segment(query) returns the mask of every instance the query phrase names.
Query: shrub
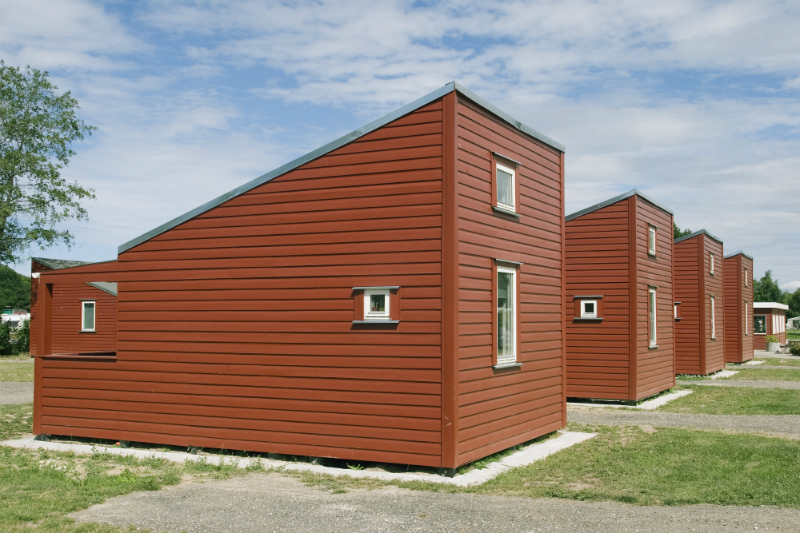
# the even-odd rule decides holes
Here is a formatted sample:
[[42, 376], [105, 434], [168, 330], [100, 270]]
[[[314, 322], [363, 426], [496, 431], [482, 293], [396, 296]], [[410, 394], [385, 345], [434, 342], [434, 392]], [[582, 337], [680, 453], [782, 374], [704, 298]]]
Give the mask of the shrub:
[[25, 353], [30, 351], [30, 320], [25, 320], [20, 327], [15, 333], [15, 350], [20, 353]]
[[769, 343], [778, 343], [779, 341], [780, 340], [776, 337], [772, 335], [767, 335], [766, 338], [766, 342]]
[[11, 331], [10, 327], [8, 323], [2, 323], [0, 326], [0, 354], [4, 354], [7, 355], [11, 353], [12, 344], [11, 339]]
[[795, 343], [790, 346], [790, 353], [795, 356], [800, 356], [800, 343]]

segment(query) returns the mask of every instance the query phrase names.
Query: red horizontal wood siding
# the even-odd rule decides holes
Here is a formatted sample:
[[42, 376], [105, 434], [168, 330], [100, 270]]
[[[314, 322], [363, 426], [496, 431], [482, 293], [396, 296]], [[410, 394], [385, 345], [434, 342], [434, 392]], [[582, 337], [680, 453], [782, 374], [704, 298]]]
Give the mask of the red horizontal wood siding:
[[[558, 429], [565, 425], [564, 409], [562, 256], [563, 252], [563, 173], [561, 153], [502, 123], [491, 114], [460, 98], [457, 105], [456, 139], [457, 143], [458, 281], [458, 393], [458, 464], [462, 464]], [[493, 369], [493, 318], [492, 281], [495, 258], [521, 262], [519, 304], [521, 311], [521, 349], [518, 357], [521, 367], [502, 371]], [[492, 212], [492, 151], [520, 162], [517, 174], [520, 201], [518, 220]]]
[[[726, 363], [742, 363], [753, 359], [753, 313], [752, 260], [742, 254], [738, 254], [724, 260], [725, 312], [724, 318], [725, 336], [724, 342]], [[747, 275], [747, 286], [745, 286], [745, 275]], [[744, 316], [746, 303], [747, 318]]]
[[[117, 339], [117, 297], [85, 283], [54, 284], [52, 295], [51, 350], [53, 354], [75, 354], [75, 353], [116, 351]], [[94, 300], [96, 304], [95, 332], [81, 332], [82, 303], [85, 300]]]
[[[43, 360], [41, 430], [46, 433], [280, 453], [441, 466], [442, 152], [443, 114], [440, 100], [196, 217], [121, 254], [117, 264], [102, 266], [119, 285], [119, 336], [116, 362]], [[352, 286], [401, 286], [400, 323], [395, 327], [360, 329], [353, 325], [354, 305]], [[53, 274], [54, 283], [71, 281], [73, 273]]]
[[[564, 303], [567, 316], [567, 393], [569, 397], [627, 400], [632, 398], [630, 387], [630, 312], [631, 306], [630, 283], [630, 208], [635, 199], [631, 197], [566, 222], [566, 273], [567, 289]], [[575, 321], [575, 296], [592, 295], [602, 296], [603, 308], [602, 321]]]
[[[639, 400], [675, 386], [675, 339], [673, 311], [674, 294], [673, 285], [673, 220], [672, 215], [636, 195], [636, 229], [635, 248], [637, 291], [636, 297], [637, 321], [637, 349], [635, 370], [635, 397], [630, 399]], [[657, 287], [657, 338], [658, 348], [649, 348], [649, 322], [648, 307], [649, 289], [652, 285]], [[651, 224], [657, 226], [656, 257], [648, 255], [648, 229]]]
[[[676, 252], [676, 300], [681, 302], [681, 313], [682, 319], [676, 326], [678, 347], [676, 351], [677, 374], [706, 375], [723, 369], [725, 365], [724, 346], [724, 301], [723, 281], [725, 264], [721, 259], [724, 245], [702, 233], [697, 236], [675, 244]], [[715, 297], [716, 338], [712, 339], [711, 310], [711, 296]], [[715, 259], [715, 274], [710, 274], [710, 256], [713, 252]]]

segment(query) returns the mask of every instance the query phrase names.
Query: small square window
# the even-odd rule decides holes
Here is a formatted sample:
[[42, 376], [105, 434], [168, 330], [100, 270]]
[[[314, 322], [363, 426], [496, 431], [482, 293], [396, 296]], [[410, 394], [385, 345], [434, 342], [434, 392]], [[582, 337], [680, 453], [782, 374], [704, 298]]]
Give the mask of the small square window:
[[364, 316], [365, 320], [374, 319], [389, 319], [390, 315], [390, 291], [385, 289], [364, 290]]
[[81, 322], [82, 326], [81, 331], [94, 332], [96, 324], [96, 301], [82, 301], [82, 313]]
[[681, 320], [680, 308], [681, 302], [674, 302], [674, 319], [677, 321]]
[[580, 315], [581, 318], [598, 318], [597, 310], [597, 300], [581, 300]]
[[715, 258], [713, 253], [711, 253], [709, 254], [710, 266], [710, 274], [713, 275], [714, 275]]
[[511, 211], [516, 211], [515, 203], [516, 195], [516, 170], [498, 163], [496, 167], [497, 207]]
[[652, 256], [656, 256], [656, 228], [651, 225], [648, 228], [648, 254]]

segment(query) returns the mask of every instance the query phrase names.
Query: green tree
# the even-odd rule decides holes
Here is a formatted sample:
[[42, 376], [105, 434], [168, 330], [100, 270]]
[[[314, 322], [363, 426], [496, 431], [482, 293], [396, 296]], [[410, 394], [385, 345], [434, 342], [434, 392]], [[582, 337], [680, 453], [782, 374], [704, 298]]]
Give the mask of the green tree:
[[755, 302], [776, 302], [781, 303], [783, 299], [783, 291], [780, 289], [778, 281], [772, 279], [772, 274], [771, 270], [767, 270], [764, 276], [759, 280], [754, 280], [753, 291], [753, 297]]
[[783, 302], [789, 306], [789, 312], [787, 318], [791, 318], [795, 317], [800, 316], [800, 287], [794, 293], [784, 292], [784, 298]]
[[56, 228], [60, 223], [70, 219], [87, 220], [89, 215], [80, 202], [95, 198], [93, 190], [81, 187], [77, 182], [69, 183], [59, 173], [76, 153], [71, 148], [73, 142], [82, 140], [95, 129], [76, 117], [78, 103], [68, 91], [60, 96], [55, 93], [58, 88], [48, 80], [48, 73], [27, 67], [24, 71], [16, 67], [8, 66], [0, 59], [0, 263], [16, 263], [32, 244], [42, 247], [58, 244], [72, 245], [75, 237], [67, 230]]
[[684, 236], [688, 235], [692, 233], [692, 230], [688, 228], [681, 230], [674, 222], [674, 239], [677, 239]]
[[8, 307], [24, 309], [30, 311], [31, 286], [31, 282], [29, 277], [22, 275], [5, 265], [0, 265], [0, 310]]
[[16, 340], [15, 341], [15, 350], [20, 353], [25, 353], [29, 352], [30, 348], [30, 320], [25, 320], [20, 327], [15, 333]]
[[11, 335], [11, 331], [10, 327], [8, 323], [2, 323], [0, 326], [0, 354], [7, 355], [11, 353], [12, 345]]

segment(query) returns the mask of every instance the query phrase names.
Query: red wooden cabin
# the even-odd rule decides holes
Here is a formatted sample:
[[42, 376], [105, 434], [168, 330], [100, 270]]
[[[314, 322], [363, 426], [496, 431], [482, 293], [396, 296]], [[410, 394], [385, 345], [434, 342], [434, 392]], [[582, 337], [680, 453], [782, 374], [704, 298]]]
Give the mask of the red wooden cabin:
[[787, 305], [774, 302], [754, 302], [753, 307], [754, 316], [753, 318], [754, 336], [753, 340], [754, 350], [766, 350], [767, 347], [766, 336], [771, 335], [777, 338], [780, 345], [786, 345], [786, 315], [789, 309]]
[[[112, 351], [116, 350], [116, 288], [110, 285], [94, 284], [90, 281], [60, 286], [57, 292], [53, 295], [54, 303], [52, 310], [58, 326], [53, 330], [52, 343], [52, 350], [59, 353], [97, 352]], [[31, 271], [31, 331], [36, 331], [37, 305], [39, 294], [39, 282], [41, 273], [92, 264], [88, 262], [42, 258], [32, 258]], [[38, 337], [32, 334], [30, 340], [30, 355], [36, 357], [38, 348]], [[95, 323], [93, 328], [83, 327], [93, 325], [89, 322], [93, 317]], [[89, 311], [89, 316], [85, 316], [84, 308]], [[85, 319], [86, 325], [81, 321]]]
[[[40, 295], [51, 288], [98, 279], [119, 282], [118, 342], [114, 356], [83, 358], [44, 351], [36, 362], [34, 432], [42, 433], [453, 468], [565, 426], [563, 290], [564, 147], [525, 126], [454, 82], [368, 125], [122, 245], [116, 261], [41, 274]], [[36, 322], [41, 343], [51, 348], [55, 321]]]
[[726, 363], [743, 363], [754, 358], [753, 337], [753, 258], [740, 251], [725, 256], [723, 277], [724, 284], [724, 354]]
[[673, 387], [675, 383], [673, 347], [672, 289], [673, 213], [636, 190], [626, 193], [568, 216], [566, 220], [566, 249], [567, 287], [565, 303], [567, 317], [567, 393], [569, 397], [635, 401]]
[[677, 374], [706, 375], [725, 368], [724, 337], [723, 243], [704, 229], [675, 240], [675, 291], [676, 343], [675, 347], [676, 369]]

